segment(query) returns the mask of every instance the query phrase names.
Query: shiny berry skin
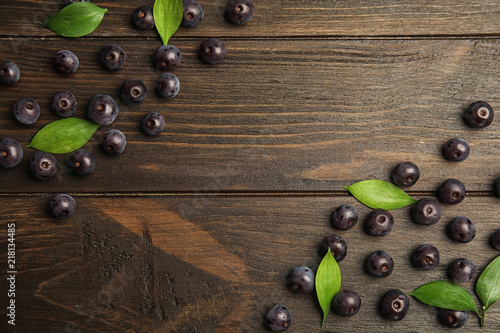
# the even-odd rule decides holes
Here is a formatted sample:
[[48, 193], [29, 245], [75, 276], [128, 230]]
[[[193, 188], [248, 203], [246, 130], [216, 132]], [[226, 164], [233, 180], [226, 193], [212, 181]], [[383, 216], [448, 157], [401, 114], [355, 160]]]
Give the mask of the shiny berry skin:
[[471, 241], [475, 238], [476, 232], [476, 228], [472, 221], [466, 217], [462, 216], [458, 216], [453, 219], [448, 226], [448, 234], [450, 238], [458, 242], [463, 243], [467, 243]]
[[73, 153], [70, 157], [67, 163], [72, 170], [75, 174], [83, 176], [91, 174], [94, 172], [96, 165], [96, 160], [93, 154], [89, 151], [84, 150], [80, 150]]
[[251, 0], [229, 0], [226, 5], [225, 12], [224, 14], [226, 19], [230, 22], [236, 24], [243, 24], [249, 22], [253, 18], [254, 12], [254, 6]]
[[160, 71], [169, 71], [175, 68], [180, 64], [181, 58], [181, 54], [177, 47], [173, 45], [163, 45], [156, 50], [153, 58], [156, 69]]
[[495, 249], [500, 250], [500, 229], [498, 230], [497, 230], [491, 235], [490, 240], [491, 244]]
[[397, 321], [401, 320], [405, 317], [408, 312], [410, 306], [410, 302], [408, 296], [402, 291], [398, 289], [393, 289], [386, 292], [379, 302], [379, 312], [382, 317], [389, 320], [393, 321]]
[[337, 294], [334, 298], [332, 303], [332, 307], [335, 313], [341, 316], [346, 317], [354, 315], [358, 312], [361, 306], [361, 299], [358, 294], [354, 291], [350, 290], [343, 290]]
[[158, 78], [157, 83], [157, 90], [160, 96], [167, 99], [174, 98], [178, 93], [180, 89], [180, 83], [178, 79], [174, 74], [170, 73], [164, 73]]
[[75, 200], [70, 196], [66, 194], [60, 193], [53, 196], [49, 202], [49, 211], [52, 216], [59, 219], [67, 219], [75, 212], [76, 206]]
[[283, 331], [287, 329], [291, 325], [292, 321], [292, 315], [289, 309], [285, 306], [281, 304], [277, 304], [267, 312], [266, 317], [266, 326], [273, 331]]
[[456, 162], [464, 161], [468, 157], [470, 153], [470, 147], [467, 141], [461, 138], [452, 138], [445, 143], [442, 150], [444, 157], [448, 160]]
[[444, 203], [452, 205], [462, 202], [466, 195], [466, 191], [465, 187], [462, 182], [456, 179], [447, 179], [439, 186], [437, 190], [437, 194], [438, 200]]
[[140, 30], [152, 30], [155, 26], [154, 18], [153, 14], [153, 10], [151, 7], [147, 6], [141, 6], [137, 8], [133, 12], [132, 16], [132, 20], [135, 27]]
[[126, 54], [122, 47], [116, 44], [112, 44], [105, 45], [99, 52], [99, 60], [102, 66], [106, 69], [111, 71], [115, 71], [123, 68], [124, 64], [126, 60]]
[[364, 229], [367, 234], [375, 236], [384, 236], [390, 233], [394, 225], [394, 219], [391, 213], [384, 209], [375, 209], [370, 212], [367, 216], [364, 222]]
[[430, 225], [434, 224], [439, 221], [442, 215], [442, 209], [440, 204], [435, 200], [431, 198], [422, 198], [413, 205], [410, 210], [411, 217], [414, 222], [421, 225]]
[[158, 135], [164, 130], [165, 124], [164, 118], [158, 113], [156, 112], [148, 112], [142, 119], [141, 123], [141, 127], [145, 134], [149, 135], [150, 136], [154, 136]]
[[115, 120], [118, 115], [119, 110], [117, 104], [111, 96], [103, 94], [99, 94], [92, 97], [87, 107], [87, 115], [89, 119], [98, 124], [105, 125], [111, 124]]
[[112, 130], [107, 131], [102, 140], [101, 145], [102, 149], [107, 153], [116, 155], [118, 154], [122, 154], [126, 146], [126, 138], [124, 134], [120, 131], [115, 129], [110, 129]]
[[46, 152], [38, 151], [33, 154], [30, 160], [30, 170], [33, 175], [37, 178], [43, 180], [47, 180], [51, 178], [56, 174], [57, 170], [57, 161], [53, 155]]
[[365, 262], [365, 266], [367, 273], [375, 277], [383, 278], [388, 276], [392, 273], [394, 266], [394, 262], [391, 256], [386, 252], [382, 250], [378, 250], [371, 253], [367, 258]]
[[22, 147], [18, 141], [10, 138], [4, 138], [0, 140], [0, 167], [7, 168], [11, 168], [16, 166], [20, 164], [23, 158], [23, 151]]
[[137, 79], [126, 79], [122, 84], [120, 90], [120, 97], [123, 102], [130, 104], [135, 104], [142, 103], [146, 99], [147, 95], [147, 89], [145, 85], [141, 80]]
[[465, 121], [470, 127], [477, 128], [484, 128], [488, 126], [492, 123], [494, 117], [494, 113], [492, 107], [486, 102], [482, 101], [478, 101], [471, 104], [466, 108], [464, 112], [463, 117]]
[[67, 91], [62, 91], [57, 93], [53, 96], [52, 103], [52, 108], [57, 115], [63, 117], [69, 117], [73, 115], [77, 109], [77, 102], [75, 96], [71, 92]]
[[15, 83], [19, 80], [20, 76], [20, 70], [18, 66], [13, 62], [10, 61], [0, 62], [0, 85], [2, 85], [6, 86], [11, 85]]
[[440, 258], [438, 249], [432, 245], [428, 244], [424, 244], [417, 247], [412, 253], [411, 257], [411, 261], [414, 267], [425, 270], [431, 270], [435, 268], [439, 263]]
[[448, 267], [448, 275], [451, 280], [458, 283], [462, 283], [471, 281], [474, 276], [475, 272], [475, 267], [473, 263], [469, 260], [465, 258], [459, 258], [450, 263]]
[[309, 268], [305, 266], [298, 266], [290, 271], [286, 278], [288, 287], [291, 291], [301, 293], [309, 293], [314, 290], [315, 276], [314, 272]]
[[211, 65], [220, 63], [224, 59], [226, 55], [226, 48], [223, 42], [216, 38], [211, 38], [204, 40], [201, 44], [199, 48], [198, 55], [201, 60], [206, 63]]
[[391, 179], [397, 186], [402, 187], [409, 187], [414, 185], [418, 180], [420, 176], [420, 172], [418, 167], [413, 163], [408, 161], [404, 161], [395, 166], [391, 173]]
[[445, 309], [440, 309], [439, 313], [438, 314], [438, 319], [441, 325], [451, 328], [459, 328], [463, 327], [466, 323], [468, 318], [468, 315], [466, 311], [462, 311]]
[[30, 125], [35, 123], [38, 119], [40, 115], [40, 108], [37, 102], [30, 98], [20, 98], [15, 104], [13, 109], [13, 113], [16, 120], [23, 124]]
[[344, 204], [336, 208], [336, 209], [332, 214], [331, 219], [331, 223], [334, 228], [342, 230], [347, 230], [353, 227], [357, 223], [358, 219], [358, 214], [355, 208], [350, 205]]
[[70, 74], [75, 73], [79, 66], [79, 60], [77, 56], [72, 52], [68, 50], [60, 50], [55, 54], [54, 58], [54, 62], [55, 68], [59, 73], [66, 74]]
[[202, 20], [204, 16], [204, 12], [201, 5], [197, 1], [193, 0], [183, 0], [183, 17], [181, 23], [181, 27], [193, 27], [199, 24], [201, 20]]
[[319, 253], [320, 256], [326, 256], [329, 247], [332, 254], [337, 262], [341, 262], [345, 258], [347, 254], [347, 250], [348, 250], [346, 241], [340, 236], [336, 235], [331, 235], [324, 238], [320, 244], [320, 248]]

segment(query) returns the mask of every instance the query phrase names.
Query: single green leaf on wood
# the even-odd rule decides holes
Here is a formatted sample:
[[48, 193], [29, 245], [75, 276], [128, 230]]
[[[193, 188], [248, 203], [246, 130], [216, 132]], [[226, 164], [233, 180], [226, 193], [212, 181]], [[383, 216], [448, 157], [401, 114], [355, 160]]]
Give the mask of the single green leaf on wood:
[[339, 266], [332, 254], [330, 248], [328, 248], [328, 252], [322, 260], [318, 268], [315, 279], [315, 287], [318, 300], [323, 312], [323, 315], [322, 326], [330, 310], [333, 299], [340, 290], [341, 284], [341, 275]]
[[48, 124], [39, 131], [37, 133], [27, 147], [34, 148], [43, 151], [56, 154], [69, 153], [83, 146], [92, 136], [99, 127], [100, 125], [84, 119], [74, 118], [64, 118]]
[[400, 188], [393, 184], [382, 180], [364, 180], [343, 188], [347, 189], [357, 200], [371, 208], [376, 209], [380, 208], [388, 210], [397, 209], [410, 205], [416, 202], [416, 200], [412, 198]]
[[445, 309], [464, 311], [472, 311], [479, 314], [477, 307], [474, 300], [467, 290], [457, 284], [447, 281], [434, 281], [422, 285], [409, 294], [425, 304]]
[[176, 32], [180, 25], [182, 20], [183, 14], [183, 7], [182, 0], [155, 0], [153, 10], [153, 15], [155, 23], [156, 28], [159, 34], [162, 39], [164, 45], [167, 45], [170, 38]]
[[45, 26], [57, 34], [64, 37], [81, 37], [89, 34], [98, 28], [103, 19], [104, 15], [107, 11], [107, 9], [97, 6], [89, 2], [76, 2], [66, 6], [56, 14], [48, 18], [43, 24]]
[[484, 306], [484, 312], [492, 305], [500, 299], [500, 256], [497, 256], [483, 271], [479, 277], [476, 283], [476, 292], [479, 298]]

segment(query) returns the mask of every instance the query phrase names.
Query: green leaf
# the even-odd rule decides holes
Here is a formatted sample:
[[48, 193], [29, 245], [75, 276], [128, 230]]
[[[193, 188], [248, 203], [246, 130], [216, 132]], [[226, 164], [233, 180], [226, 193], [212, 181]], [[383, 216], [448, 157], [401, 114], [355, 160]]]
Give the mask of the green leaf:
[[46, 152], [59, 154], [71, 152], [83, 146], [92, 136], [99, 127], [100, 125], [83, 119], [75, 118], [64, 118], [48, 124], [41, 129], [34, 137], [28, 146]]
[[426, 304], [440, 308], [453, 310], [466, 311], [472, 311], [478, 314], [479, 313], [474, 300], [470, 294], [462, 287], [454, 283], [447, 281], [434, 281], [422, 285], [408, 294], [416, 298], [420, 301]]
[[97, 29], [103, 19], [104, 15], [107, 11], [107, 9], [101, 8], [89, 2], [77, 2], [66, 6], [56, 14], [48, 18], [43, 24], [45, 26], [57, 34], [64, 37], [79, 37], [87, 35]]
[[183, 14], [183, 7], [182, 0], [155, 0], [153, 11], [153, 15], [155, 23], [156, 28], [159, 34], [162, 39], [164, 45], [167, 45], [170, 38], [176, 32], [179, 27], [182, 20]]
[[317, 297], [320, 305], [323, 311], [323, 315], [322, 326], [331, 308], [333, 299], [340, 290], [341, 284], [341, 275], [339, 266], [332, 254], [330, 248], [328, 248], [328, 252], [322, 260], [318, 268], [315, 279], [315, 285]]
[[500, 299], [500, 256], [497, 256], [483, 271], [479, 277], [476, 283], [476, 292], [484, 307], [485, 312], [489, 307]]
[[371, 208], [376, 209], [380, 208], [388, 210], [401, 208], [412, 204], [416, 202], [416, 200], [412, 198], [401, 189], [392, 183], [380, 180], [364, 180], [343, 188], [348, 190], [354, 197], [362, 203]]

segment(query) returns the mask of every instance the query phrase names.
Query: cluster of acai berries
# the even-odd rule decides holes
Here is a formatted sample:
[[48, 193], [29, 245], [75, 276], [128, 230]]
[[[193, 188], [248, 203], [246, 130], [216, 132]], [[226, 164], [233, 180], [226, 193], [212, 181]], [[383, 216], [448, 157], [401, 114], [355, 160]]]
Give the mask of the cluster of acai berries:
[[[161, 97], [169, 99], [173, 98], [178, 94], [180, 85], [177, 76], [168, 72], [178, 66], [181, 60], [181, 52], [174, 45], [163, 45], [157, 49], [154, 55], [155, 68], [162, 73], [156, 83], [156, 90]], [[118, 103], [108, 94], [97, 94], [89, 100], [86, 110], [87, 118], [100, 125], [109, 125], [115, 121], [119, 112]], [[30, 159], [30, 170], [34, 177], [45, 181], [51, 178], [57, 173], [57, 160], [51, 153], [37, 150]], [[245, 24], [253, 18], [254, 8], [251, 0], [229, 0], [226, 5], [225, 16], [228, 21], [235, 24]], [[0, 141], [0, 167], [11, 168], [20, 164], [23, 159], [23, 148], [17, 140], [3, 137]], [[140, 79], [129, 78], [122, 83], [119, 93], [121, 101], [129, 105], [142, 103], [147, 97], [147, 87]], [[110, 71], [117, 71], [123, 68], [126, 60], [126, 54], [123, 48], [113, 43], [103, 47], [99, 52], [98, 57], [103, 68]], [[13, 115], [17, 121], [26, 125], [34, 124], [38, 119], [41, 112], [39, 104], [32, 98], [21, 98], [13, 106]], [[96, 166], [96, 159], [90, 151], [81, 149], [72, 153], [67, 160], [68, 167], [77, 175], [84, 176], [92, 174]], [[216, 38], [210, 38], [201, 43], [199, 53], [200, 59], [209, 64], [217, 64], [225, 58], [226, 52], [224, 43]], [[78, 105], [75, 97], [70, 91], [60, 91], [52, 97], [52, 111], [60, 117], [70, 117], [76, 112]], [[62, 193], [53, 196], [49, 202], [49, 210], [52, 216], [62, 219], [70, 217], [75, 211], [75, 201], [71, 196]], [[53, 57], [54, 70], [64, 75], [71, 75], [78, 70], [80, 63], [76, 54], [69, 50], [60, 50]], [[104, 134], [101, 144], [103, 151], [110, 154], [122, 154], [126, 146], [126, 138], [122, 131], [111, 129]], [[205, 15], [201, 6], [196, 0], [184, 0], [181, 27], [195, 27]], [[157, 112], [149, 112], [141, 119], [141, 127], [145, 134], [152, 136], [159, 135], [165, 129], [165, 121], [162, 115]], [[132, 20], [135, 27], [141, 30], [149, 30], [154, 28], [153, 10], [147, 6], [140, 6], [132, 13]], [[0, 85], [9, 86], [19, 81], [20, 69], [13, 61], [0, 62]], [[65, 0], [66, 5], [79, 1]]]
[[[436, 190], [437, 200], [430, 198], [422, 198], [410, 207], [411, 220], [420, 225], [433, 225], [441, 219], [442, 213], [441, 204], [455, 205], [463, 201], [466, 195], [465, 185], [459, 180], [450, 178], [445, 180]], [[407, 314], [410, 304], [408, 295], [400, 289], [390, 289], [380, 298], [378, 312], [382, 317], [394, 321], [402, 320]], [[394, 218], [387, 209], [374, 209], [364, 219], [363, 230], [370, 236], [380, 237], [390, 234], [394, 225]], [[363, 267], [369, 275], [380, 278], [388, 277], [394, 269], [394, 260], [386, 251], [379, 249], [368, 254]], [[483, 128], [489, 126], [493, 119], [493, 110], [489, 104], [479, 100], [469, 105], [463, 112], [463, 119], [471, 128]], [[309, 293], [314, 290], [315, 274], [309, 267], [297, 266], [291, 270], [287, 276], [287, 284], [290, 290], [301, 293]], [[414, 249], [410, 256], [411, 264], [418, 269], [433, 270], [439, 263], [439, 252], [435, 245], [429, 244], [421, 244]], [[360, 310], [361, 298], [355, 290], [342, 290], [333, 299], [332, 308], [335, 313], [341, 316], [352, 316]], [[420, 169], [411, 161], [405, 161], [398, 164], [392, 169], [390, 177], [393, 183], [403, 189], [414, 185], [420, 177]], [[468, 243], [475, 238], [476, 228], [470, 219], [464, 216], [456, 216], [447, 226], [447, 233], [452, 240], [462, 243]], [[334, 210], [331, 217], [332, 228], [343, 231], [351, 229], [358, 222], [358, 212], [352, 205], [343, 204]], [[464, 258], [457, 258], [448, 265], [447, 273], [450, 280], [459, 283], [470, 282], [475, 275], [475, 267], [471, 260]], [[266, 324], [274, 331], [282, 331], [290, 326], [292, 318], [290, 310], [284, 304], [277, 304], [267, 313]], [[346, 257], [348, 246], [344, 238], [335, 233], [324, 238], [320, 244], [319, 255], [324, 256], [329, 248], [336, 261], [340, 262]], [[442, 152], [445, 159], [456, 162], [464, 161], [469, 155], [470, 147], [466, 140], [459, 138], [452, 138], [443, 145]], [[467, 312], [442, 309], [438, 314], [439, 322], [448, 327], [455, 328], [463, 327], [467, 320]], [[491, 245], [500, 251], [500, 229], [491, 235]], [[495, 183], [500, 196], [500, 177]]]

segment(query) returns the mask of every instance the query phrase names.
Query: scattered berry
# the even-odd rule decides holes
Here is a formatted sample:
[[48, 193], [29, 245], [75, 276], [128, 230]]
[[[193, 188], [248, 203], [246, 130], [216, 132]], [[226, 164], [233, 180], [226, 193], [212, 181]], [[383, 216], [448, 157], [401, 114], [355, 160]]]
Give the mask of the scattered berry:
[[52, 100], [52, 108], [57, 115], [63, 117], [68, 117], [72, 116], [75, 112], [77, 108], [77, 102], [75, 96], [70, 92], [66, 91], [62, 91], [55, 94]]
[[469, 105], [464, 112], [464, 119], [466, 123], [470, 126], [474, 128], [483, 128], [488, 126], [493, 122], [494, 113], [492, 107], [486, 102], [481, 101], [477, 101]]
[[386, 252], [382, 250], [378, 250], [371, 253], [367, 258], [365, 262], [365, 267], [367, 272], [371, 275], [375, 277], [379, 277], [381, 278], [389, 276], [392, 272], [394, 267], [394, 262], [390, 255]]
[[157, 70], [162, 71], [169, 71], [173, 69], [178, 66], [181, 60], [181, 54], [177, 47], [170, 45], [163, 45], [156, 50], [154, 56], [154, 63]]
[[437, 201], [431, 198], [423, 198], [419, 200], [411, 207], [410, 212], [413, 221], [418, 224], [423, 225], [430, 225], [434, 224], [439, 221], [442, 215], [442, 211], [441, 206]]
[[335, 313], [341, 316], [345, 317], [355, 315], [359, 310], [361, 306], [361, 299], [358, 294], [354, 291], [350, 290], [345, 290], [338, 293], [334, 298], [332, 304], [333, 309]]
[[22, 147], [19, 142], [13, 139], [9, 138], [4, 138], [0, 140], [0, 167], [7, 168], [11, 168], [16, 166], [20, 164], [23, 158], [23, 151]]
[[266, 325], [273, 331], [283, 331], [290, 327], [292, 320], [292, 315], [290, 311], [285, 305], [278, 304], [271, 308], [268, 312], [266, 316]]
[[122, 47], [116, 44], [110, 44], [105, 46], [100, 50], [99, 55], [99, 60], [103, 67], [111, 71], [119, 70], [123, 67], [126, 60], [126, 54]]
[[453, 219], [448, 226], [448, 233], [450, 238], [458, 242], [463, 243], [467, 243], [471, 241], [475, 238], [476, 232], [476, 228], [474, 224], [466, 217], [462, 216], [458, 216]]
[[320, 244], [319, 255], [323, 257], [327, 254], [329, 247], [333, 256], [337, 262], [341, 261], [346, 257], [347, 253], [347, 244], [345, 240], [341, 236], [335, 235], [331, 235], [324, 238]]
[[57, 71], [64, 74], [70, 74], [75, 73], [79, 66], [79, 60], [77, 56], [72, 52], [68, 50], [60, 50], [55, 54], [54, 59], [54, 64]]
[[425, 270], [431, 270], [435, 268], [439, 263], [439, 258], [440, 258], [438, 249], [432, 245], [428, 244], [424, 244], [417, 247], [413, 252], [411, 258], [412, 263], [414, 267], [419, 268]]
[[110, 154], [122, 154], [126, 146], [126, 138], [124, 134], [120, 131], [115, 129], [110, 129], [112, 130], [107, 131], [102, 140], [101, 145], [102, 149], [106, 152]]
[[20, 70], [18, 66], [13, 62], [10, 61], [0, 62], [0, 85], [4, 85], [6, 86], [11, 85], [15, 83], [19, 80], [20, 76]]
[[146, 99], [147, 95], [147, 89], [145, 85], [141, 80], [137, 79], [126, 79], [122, 84], [120, 90], [120, 97], [123, 102], [128, 103], [142, 103]]
[[70, 217], [74, 213], [76, 206], [75, 200], [70, 196], [66, 194], [61, 193], [53, 196], [49, 202], [49, 211], [52, 216], [59, 219], [66, 219]]
[[414, 185], [418, 180], [420, 176], [420, 172], [418, 167], [414, 163], [407, 161], [399, 163], [392, 171], [391, 176], [392, 181], [398, 186], [401, 187], [409, 187]]
[[183, 0], [183, 17], [181, 22], [181, 26], [186, 27], [193, 27], [199, 24], [201, 20], [202, 20], [204, 16], [204, 12], [201, 5], [197, 1], [193, 0]]
[[254, 12], [254, 8], [253, 4], [251, 0], [229, 0], [226, 5], [225, 12], [225, 16], [228, 21], [235, 24], [243, 24], [249, 22], [253, 18]]
[[439, 200], [444, 203], [453, 205], [462, 202], [466, 195], [466, 191], [465, 187], [462, 182], [456, 179], [447, 179], [438, 187], [437, 192], [437, 196]]
[[398, 289], [393, 289], [388, 291], [387, 291], [381, 299], [379, 305], [379, 312], [382, 317], [389, 320], [394, 321], [398, 321], [403, 319], [406, 315], [409, 309], [410, 305], [409, 299], [407, 295], [402, 291]]
[[198, 55], [201, 60], [208, 64], [216, 64], [221, 62], [225, 58], [226, 54], [226, 48], [223, 42], [216, 38], [209, 38], [202, 42], [199, 48]]
[[160, 96], [167, 99], [174, 98], [178, 93], [180, 89], [180, 83], [178, 79], [174, 74], [170, 73], [164, 73], [157, 79], [157, 90]]
[[448, 267], [448, 275], [451, 280], [458, 283], [468, 282], [471, 281], [474, 276], [475, 272], [475, 268], [474, 264], [470, 260], [463, 258], [459, 258], [450, 263]]
[[88, 175], [94, 172], [96, 165], [96, 160], [93, 154], [89, 151], [84, 150], [80, 150], [73, 153], [70, 157], [68, 161], [68, 166], [72, 169], [74, 173], [81, 176]]
[[442, 150], [444, 157], [448, 160], [457, 162], [465, 160], [469, 155], [470, 151], [470, 147], [467, 141], [461, 138], [452, 138], [445, 143]]
[[491, 244], [495, 249], [500, 250], [500, 229], [498, 230], [497, 230], [492, 234], [490, 239], [491, 243]]
[[158, 113], [156, 112], [148, 112], [142, 119], [141, 125], [143, 130], [145, 134], [152, 136], [154, 136], [158, 135], [164, 130], [165, 124], [164, 118]]
[[367, 216], [364, 222], [364, 229], [367, 234], [375, 236], [384, 236], [390, 233], [394, 225], [394, 219], [391, 213], [384, 209], [375, 209], [370, 212]]
[[13, 109], [13, 113], [16, 120], [23, 124], [30, 125], [35, 123], [38, 119], [40, 115], [40, 108], [37, 102], [30, 98], [20, 98], [15, 104]]
[[468, 315], [466, 311], [462, 311], [445, 309], [441, 309], [438, 314], [438, 319], [440, 323], [444, 326], [451, 328], [460, 328], [464, 326], [467, 321], [468, 317]]
[[57, 161], [53, 155], [49, 153], [41, 151], [36, 151], [33, 155], [30, 160], [30, 170], [33, 175], [37, 178], [43, 180], [47, 180], [51, 178], [56, 174], [57, 170]]
[[98, 124], [105, 125], [111, 124], [115, 120], [118, 115], [119, 110], [117, 104], [111, 96], [103, 94], [96, 94], [90, 101], [87, 107], [87, 114], [90, 119], [94, 122]]
[[331, 223], [334, 228], [342, 230], [347, 230], [353, 227], [357, 223], [358, 219], [358, 214], [355, 208], [351, 205], [343, 204], [337, 208], [333, 213], [331, 219]]
[[315, 276], [314, 272], [309, 268], [305, 266], [299, 266], [291, 270], [287, 276], [287, 285], [290, 290], [295, 292], [302, 293], [309, 293], [314, 290]]
[[141, 6], [137, 8], [136, 8], [132, 15], [132, 20], [135, 27], [140, 30], [152, 30], [155, 26], [154, 18], [153, 14], [153, 10], [151, 7], [147, 6]]

